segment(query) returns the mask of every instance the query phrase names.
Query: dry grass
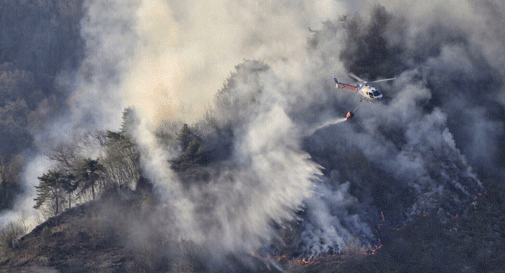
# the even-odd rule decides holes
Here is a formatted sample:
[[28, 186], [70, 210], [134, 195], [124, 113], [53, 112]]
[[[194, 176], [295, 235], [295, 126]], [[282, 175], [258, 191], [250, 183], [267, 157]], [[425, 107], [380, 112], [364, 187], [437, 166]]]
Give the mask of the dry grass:
[[370, 251], [371, 247], [367, 245], [363, 245], [359, 239], [359, 238], [354, 237], [347, 240], [346, 245], [341, 247], [342, 256], [349, 259], [359, 259], [367, 256], [367, 255]]
[[4, 227], [0, 229], [0, 248], [3, 253], [5, 253], [12, 249], [16, 247], [17, 240], [27, 233], [27, 229], [23, 221], [18, 221], [20, 222], [12, 222], [8, 224]]

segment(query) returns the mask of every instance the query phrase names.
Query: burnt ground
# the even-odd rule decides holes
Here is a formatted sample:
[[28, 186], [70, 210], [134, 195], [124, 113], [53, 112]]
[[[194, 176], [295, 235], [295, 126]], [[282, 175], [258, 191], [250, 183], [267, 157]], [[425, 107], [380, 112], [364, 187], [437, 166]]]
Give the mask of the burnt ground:
[[[364, 272], [501, 272], [505, 272], [505, 205], [505, 191], [501, 181], [486, 180], [487, 193], [477, 198], [459, 214], [448, 217], [437, 215], [419, 215], [416, 219], [404, 226], [398, 227], [390, 225], [387, 218], [377, 227], [376, 231], [381, 243], [373, 252], [358, 249], [349, 251], [344, 255], [332, 255], [310, 260], [301, 260], [292, 255], [294, 249], [289, 244], [279, 250], [278, 255], [267, 257], [261, 257], [248, 254], [241, 254], [246, 257], [230, 257], [224, 266], [214, 267], [206, 262], [204, 255], [200, 255], [198, 247], [189, 245], [176, 245], [165, 242], [151, 244], [140, 251], [128, 243], [128, 234], [121, 228], [125, 223], [121, 223], [130, 216], [140, 217], [140, 207], [145, 206], [145, 200], [133, 194], [125, 198], [124, 195], [105, 198], [72, 208], [55, 217], [51, 218], [20, 239], [13, 247], [0, 255], [0, 272], [280, 272]], [[283, 237], [296, 237], [296, 228], [289, 234], [284, 234]], [[123, 217], [113, 217], [116, 213]]]
[[119, 235], [113, 225], [108, 223], [106, 219], [101, 219], [97, 213], [103, 203], [97, 202], [90, 203], [72, 208], [57, 216], [51, 218], [20, 239], [11, 251], [5, 254], [0, 260], [0, 265], [7, 267], [21, 267], [44, 266], [55, 268], [63, 272], [124, 272], [135, 263], [133, 253], [122, 246]]
[[483, 272], [505, 273], [505, 208], [505, 188], [502, 181], [487, 179], [484, 184], [487, 190], [486, 194], [479, 197], [469, 204], [458, 214], [443, 218], [439, 215], [418, 215], [415, 220], [401, 227], [390, 226], [387, 218], [377, 228], [377, 233], [381, 243], [373, 253], [365, 253], [361, 251], [351, 252], [346, 255], [335, 255], [319, 258], [309, 261], [300, 260], [296, 261], [288, 260], [282, 261], [288, 272], [331, 272], [335, 273], [346, 272], [458, 272], [478, 273]]

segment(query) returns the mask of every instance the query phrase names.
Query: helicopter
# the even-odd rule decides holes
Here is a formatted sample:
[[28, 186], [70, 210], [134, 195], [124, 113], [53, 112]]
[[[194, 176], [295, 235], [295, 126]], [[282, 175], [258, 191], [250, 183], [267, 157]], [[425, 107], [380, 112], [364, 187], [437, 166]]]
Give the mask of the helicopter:
[[[368, 85], [368, 81], [362, 79], [352, 73], [349, 73], [349, 76], [355, 79], [361, 83], [355, 85], [339, 82], [335, 76], [333, 76], [334, 80], [336, 84], [336, 88], [342, 88], [349, 89], [358, 93], [362, 97], [360, 101], [372, 102], [380, 100], [383, 96], [380, 91], [376, 88]], [[354, 110], [350, 111], [346, 114], [346, 120], [354, 118]], [[372, 83], [388, 81], [394, 80], [397, 78], [386, 78], [388, 79], [383, 79], [372, 81], [370, 82]]]

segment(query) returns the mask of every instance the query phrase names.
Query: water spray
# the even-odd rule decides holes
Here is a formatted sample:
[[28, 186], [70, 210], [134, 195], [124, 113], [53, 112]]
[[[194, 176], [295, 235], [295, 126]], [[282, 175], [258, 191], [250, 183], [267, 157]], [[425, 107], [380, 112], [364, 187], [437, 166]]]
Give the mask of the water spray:
[[339, 118], [335, 120], [331, 120], [323, 123], [309, 130], [308, 136], [309, 135], [310, 135], [317, 131], [318, 130], [325, 127], [336, 124], [343, 122], [347, 120], [347, 118], [343, 117], [345, 118]]

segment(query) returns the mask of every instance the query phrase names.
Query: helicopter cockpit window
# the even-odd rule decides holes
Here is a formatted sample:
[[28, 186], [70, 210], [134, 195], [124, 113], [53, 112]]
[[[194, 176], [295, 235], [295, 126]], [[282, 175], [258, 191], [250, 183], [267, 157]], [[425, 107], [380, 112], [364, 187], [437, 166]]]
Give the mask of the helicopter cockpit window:
[[373, 92], [374, 97], [375, 96], [379, 96], [380, 94], [380, 92], [376, 90]]

